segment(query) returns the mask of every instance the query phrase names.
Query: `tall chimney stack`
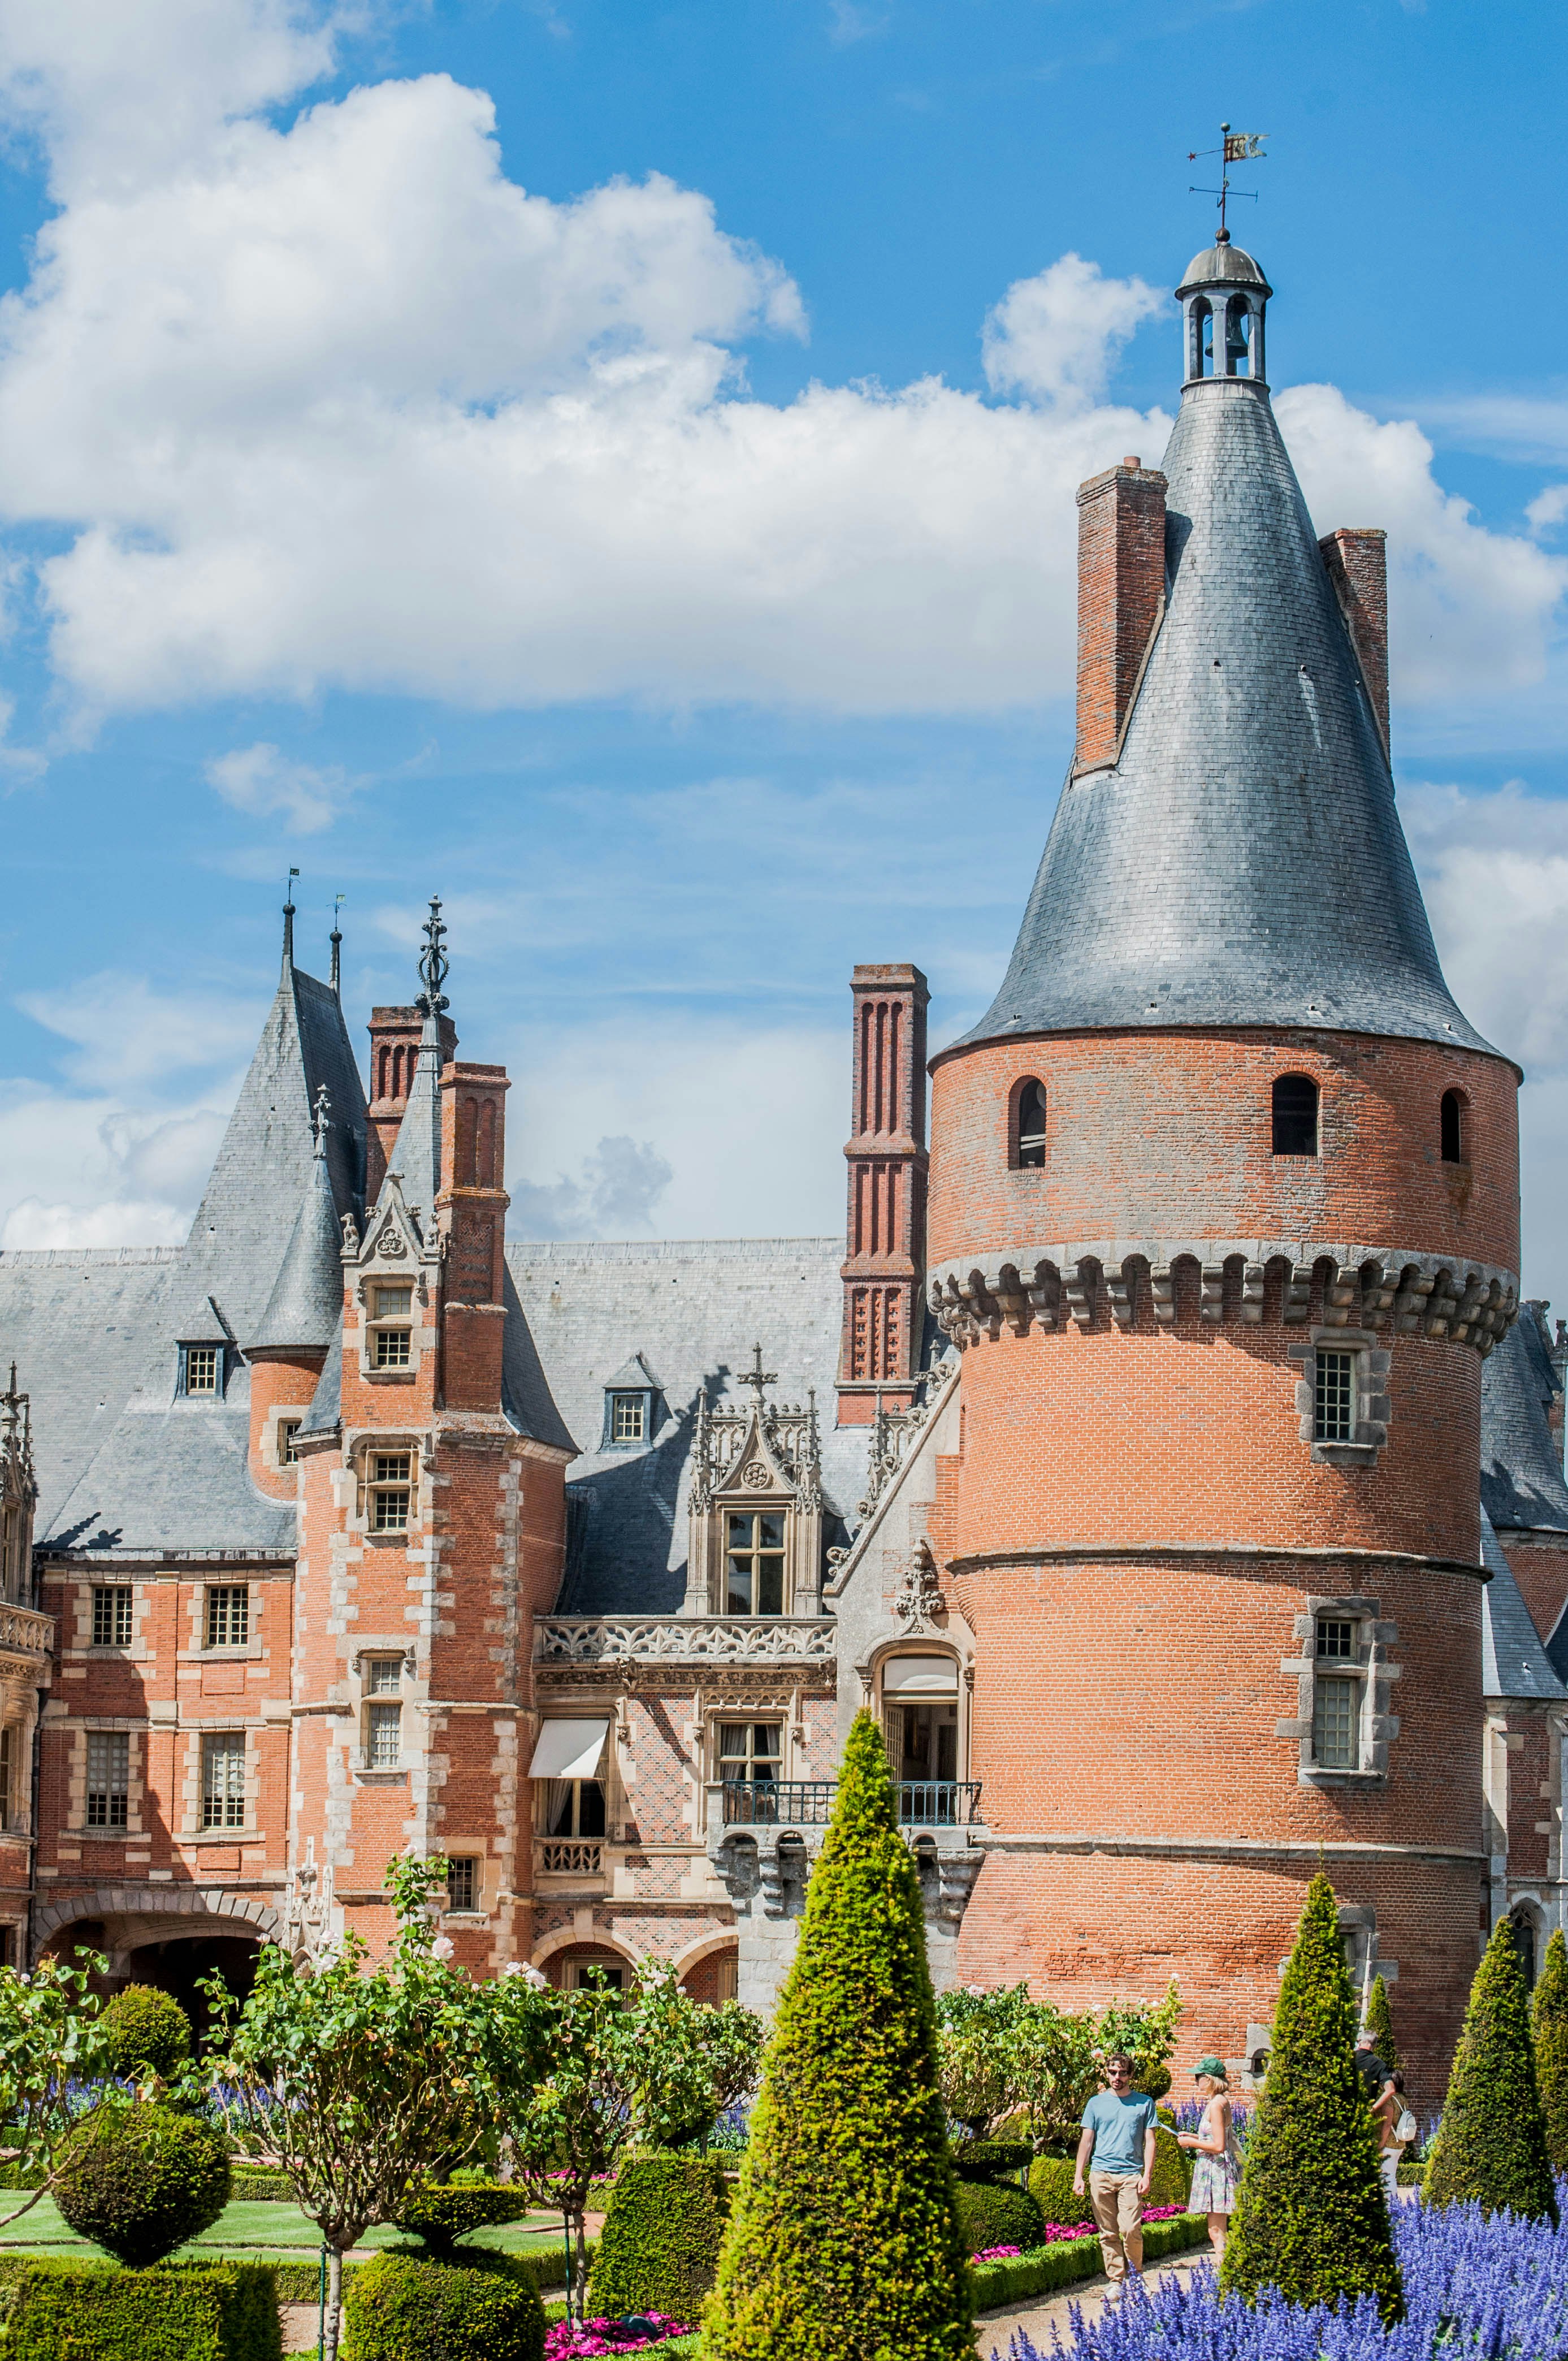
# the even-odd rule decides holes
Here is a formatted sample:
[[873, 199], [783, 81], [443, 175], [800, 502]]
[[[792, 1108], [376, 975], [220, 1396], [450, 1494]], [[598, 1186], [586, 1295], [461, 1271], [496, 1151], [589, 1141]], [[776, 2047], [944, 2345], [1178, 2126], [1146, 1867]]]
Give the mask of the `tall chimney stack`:
[[1378, 528], [1349, 529], [1341, 528], [1321, 538], [1319, 544], [1357, 655], [1387, 754], [1390, 742], [1388, 677], [1386, 533]]
[[849, 1162], [848, 1235], [837, 1422], [839, 1426], [872, 1423], [879, 1404], [888, 1410], [907, 1408], [913, 1400], [921, 1349], [927, 1155], [926, 1142], [927, 978], [916, 966], [902, 964], [858, 965], [853, 972], [852, 1135], [844, 1150]]
[[1074, 774], [1107, 767], [1116, 761], [1125, 723], [1164, 605], [1167, 478], [1133, 456], [1081, 485], [1076, 496], [1079, 513], [1077, 734]]

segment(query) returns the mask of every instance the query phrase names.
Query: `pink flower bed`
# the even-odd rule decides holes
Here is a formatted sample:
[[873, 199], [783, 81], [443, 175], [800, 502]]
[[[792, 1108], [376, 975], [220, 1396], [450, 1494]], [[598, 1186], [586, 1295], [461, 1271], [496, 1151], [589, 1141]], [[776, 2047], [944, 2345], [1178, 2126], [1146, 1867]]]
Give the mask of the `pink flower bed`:
[[1016, 2257], [1022, 2251], [1018, 2246], [1003, 2245], [980, 2251], [970, 2257], [972, 2264]]
[[623, 2332], [619, 2322], [605, 2318], [587, 2320], [579, 2328], [563, 2321], [547, 2329], [544, 2349], [545, 2361], [589, 2361], [589, 2356], [611, 2356], [647, 2351], [670, 2338], [689, 2333], [687, 2325], [656, 2312], [638, 2315], [655, 2330], [654, 2335]]
[[[1098, 2226], [1091, 2220], [1075, 2225], [1046, 2224], [1043, 2243], [1047, 2244], [1078, 2239], [1096, 2235]], [[1145, 2223], [1163, 2221], [1181, 2214], [1186, 2209], [1179, 2204], [1158, 2208], [1144, 2208], [1140, 2219]]]

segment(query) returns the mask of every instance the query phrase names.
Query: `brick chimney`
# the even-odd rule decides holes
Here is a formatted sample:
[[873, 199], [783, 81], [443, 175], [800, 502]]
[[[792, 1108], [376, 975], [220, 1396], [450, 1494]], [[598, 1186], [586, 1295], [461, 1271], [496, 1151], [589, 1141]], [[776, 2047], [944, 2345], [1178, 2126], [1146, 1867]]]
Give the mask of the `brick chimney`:
[[504, 1218], [510, 1201], [504, 1187], [505, 1095], [510, 1086], [504, 1067], [473, 1063], [448, 1063], [442, 1075], [442, 1174], [436, 1213], [448, 1243], [444, 1272], [443, 1398], [446, 1409], [495, 1413], [500, 1409], [504, 1300]]
[[[367, 1206], [376, 1203], [385, 1176], [387, 1160], [405, 1114], [420, 1043], [422, 1017], [418, 1006], [374, 1006], [368, 1029], [371, 1040], [369, 1103], [367, 1108], [365, 1197]], [[458, 1040], [450, 1016], [440, 1017], [442, 1060], [444, 1066], [454, 1059]]]
[[848, 1257], [842, 1267], [844, 1310], [838, 1398], [839, 1426], [870, 1424], [878, 1406], [905, 1409], [913, 1400], [921, 1340], [927, 1155], [926, 1146], [927, 978], [912, 964], [858, 965], [853, 972], [852, 1135], [844, 1150], [849, 1160]]
[[1133, 456], [1080, 486], [1076, 498], [1079, 512], [1077, 735], [1073, 772], [1102, 768], [1116, 762], [1124, 729], [1164, 606], [1166, 477]]
[[1387, 668], [1387, 626], [1386, 533], [1380, 529], [1339, 529], [1323, 537], [1319, 544], [1357, 654], [1386, 752], [1389, 750], [1390, 733]]

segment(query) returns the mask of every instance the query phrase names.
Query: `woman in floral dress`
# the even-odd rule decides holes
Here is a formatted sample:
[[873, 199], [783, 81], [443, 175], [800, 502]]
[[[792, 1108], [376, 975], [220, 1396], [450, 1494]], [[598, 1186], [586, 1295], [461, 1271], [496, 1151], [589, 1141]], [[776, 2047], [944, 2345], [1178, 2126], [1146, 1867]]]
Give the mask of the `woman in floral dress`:
[[1190, 2211], [1206, 2213], [1216, 2267], [1223, 2258], [1230, 2217], [1234, 2211], [1241, 2165], [1223, 2062], [1212, 2054], [1199, 2060], [1194, 2076], [1197, 2096], [1202, 2110], [1197, 2132], [1177, 2134], [1180, 2145], [1195, 2152], [1196, 2159], [1189, 2202]]

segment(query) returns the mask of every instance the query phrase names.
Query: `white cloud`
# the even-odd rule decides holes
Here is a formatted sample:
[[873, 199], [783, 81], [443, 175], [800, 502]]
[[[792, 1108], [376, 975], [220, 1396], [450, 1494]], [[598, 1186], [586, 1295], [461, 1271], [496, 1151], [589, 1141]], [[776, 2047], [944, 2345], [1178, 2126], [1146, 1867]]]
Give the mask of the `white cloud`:
[[208, 762], [205, 775], [224, 801], [237, 810], [258, 817], [283, 816], [297, 833], [316, 833], [333, 824], [352, 788], [340, 766], [320, 770], [285, 756], [275, 743], [260, 741], [247, 749], [234, 751]]
[[[22, 6], [0, 49], [12, 93], [53, 141], [64, 207], [40, 232], [31, 281], [0, 309], [0, 512], [74, 536], [38, 569], [57, 670], [88, 710], [353, 687], [500, 705], [625, 695], [669, 705], [737, 699], [863, 712], [985, 710], [1028, 705], [1071, 688], [1075, 485], [1129, 449], [1157, 458], [1168, 422], [1105, 402], [1119, 346], [1163, 298], [1072, 254], [1007, 290], [985, 325], [985, 361], [999, 403], [925, 379], [898, 390], [815, 385], [784, 404], [748, 397], [740, 356], [749, 335], [799, 330], [801, 298], [782, 268], [719, 229], [707, 199], [656, 176], [556, 204], [503, 176], [488, 98], [441, 75], [362, 87], [279, 128], [248, 111], [320, 71], [330, 43], [321, 24], [260, 0], [148, 0], [148, 63], [108, 0]], [[1486, 533], [1437, 487], [1418, 431], [1367, 420], [1326, 388], [1285, 397], [1307, 476], [1334, 499], [1326, 523], [1386, 516], [1396, 536], [1396, 631], [1407, 694], [1453, 694], [1535, 664], [1562, 574], [1526, 541]], [[168, 55], [177, 88], [167, 145], [114, 128]]]
[[168, 1109], [133, 1108], [107, 1093], [78, 1097], [28, 1082], [0, 1082], [0, 1248], [176, 1244], [182, 1242], [223, 1132], [237, 1083], [226, 1082], [211, 1103]]
[[1533, 533], [1539, 533], [1554, 529], [1568, 520], [1568, 482], [1560, 482], [1546, 488], [1526, 506], [1525, 515]]
[[513, 1184], [510, 1226], [513, 1234], [529, 1239], [624, 1237], [652, 1230], [654, 1210], [673, 1177], [673, 1168], [646, 1142], [638, 1143], [627, 1135], [602, 1137], [575, 1180], [564, 1174], [550, 1185], [523, 1181]]
[[82, 978], [65, 989], [20, 994], [18, 1004], [33, 1019], [76, 1046], [61, 1061], [68, 1075], [85, 1085], [121, 1089], [191, 1068], [224, 1064], [252, 1049], [258, 1028], [255, 1005], [201, 993], [159, 995], [143, 977], [107, 971]]
[[1122, 346], [1144, 320], [1168, 309], [1168, 297], [1139, 279], [1105, 280], [1096, 265], [1070, 252], [1036, 276], [1015, 282], [985, 321], [981, 351], [988, 381], [995, 391], [1015, 391], [1067, 408], [1084, 406], [1102, 398]]

